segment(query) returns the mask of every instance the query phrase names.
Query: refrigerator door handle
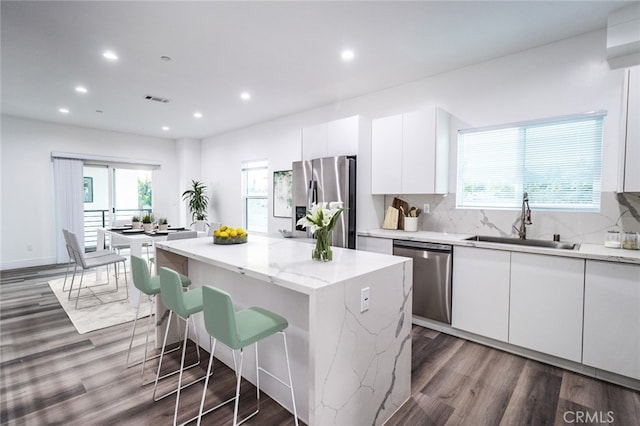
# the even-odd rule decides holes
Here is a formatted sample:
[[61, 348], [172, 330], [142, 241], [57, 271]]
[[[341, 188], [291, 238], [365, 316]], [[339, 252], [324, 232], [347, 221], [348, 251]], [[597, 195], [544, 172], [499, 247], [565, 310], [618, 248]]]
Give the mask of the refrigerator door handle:
[[317, 181], [313, 180], [309, 182], [309, 188], [307, 192], [307, 208], [311, 208], [312, 204], [317, 202]]

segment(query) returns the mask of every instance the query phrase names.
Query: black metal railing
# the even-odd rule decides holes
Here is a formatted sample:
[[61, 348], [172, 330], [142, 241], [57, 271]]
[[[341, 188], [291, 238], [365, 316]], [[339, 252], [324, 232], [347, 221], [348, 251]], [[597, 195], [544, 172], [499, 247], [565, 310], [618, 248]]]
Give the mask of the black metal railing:
[[[97, 240], [97, 229], [101, 227], [105, 227], [109, 225], [109, 210], [84, 210], [84, 229], [85, 251], [92, 251], [96, 250]], [[115, 210], [116, 218], [129, 218], [135, 215], [143, 215], [147, 213], [151, 213], [151, 209], [121, 209], [123, 210]]]

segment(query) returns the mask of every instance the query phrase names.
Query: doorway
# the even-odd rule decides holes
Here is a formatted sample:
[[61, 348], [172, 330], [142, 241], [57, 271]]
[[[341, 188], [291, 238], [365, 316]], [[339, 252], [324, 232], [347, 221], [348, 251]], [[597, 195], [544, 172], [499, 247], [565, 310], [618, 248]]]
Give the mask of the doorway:
[[101, 164], [85, 164], [83, 168], [84, 198], [84, 217], [85, 251], [96, 251], [97, 228], [110, 226], [115, 222], [123, 222], [130, 223], [133, 216], [141, 216], [152, 211], [152, 170], [137, 168], [134, 164], [129, 167], [116, 166]]

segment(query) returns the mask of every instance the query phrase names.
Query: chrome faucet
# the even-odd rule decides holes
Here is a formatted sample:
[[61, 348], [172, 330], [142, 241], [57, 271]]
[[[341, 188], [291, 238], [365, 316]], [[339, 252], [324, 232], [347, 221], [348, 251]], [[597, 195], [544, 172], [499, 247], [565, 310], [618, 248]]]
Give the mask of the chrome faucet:
[[528, 193], [524, 191], [523, 196], [522, 207], [520, 219], [520, 227], [516, 228], [514, 224], [513, 229], [517, 231], [520, 239], [526, 239], [526, 225], [530, 225], [534, 223], [531, 220], [531, 211], [529, 205]]

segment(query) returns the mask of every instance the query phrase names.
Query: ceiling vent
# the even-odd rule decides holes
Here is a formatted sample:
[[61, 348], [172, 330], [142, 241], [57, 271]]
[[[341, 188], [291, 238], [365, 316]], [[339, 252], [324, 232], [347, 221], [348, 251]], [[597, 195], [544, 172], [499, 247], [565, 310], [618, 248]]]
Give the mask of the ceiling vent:
[[168, 99], [156, 96], [150, 95], [146, 95], [145, 98], [147, 100], [153, 101], [161, 103], [168, 103], [171, 101]]
[[640, 65], [640, 3], [637, 3], [617, 10], [611, 13], [608, 18], [607, 33], [607, 59], [611, 69], [628, 67]]

